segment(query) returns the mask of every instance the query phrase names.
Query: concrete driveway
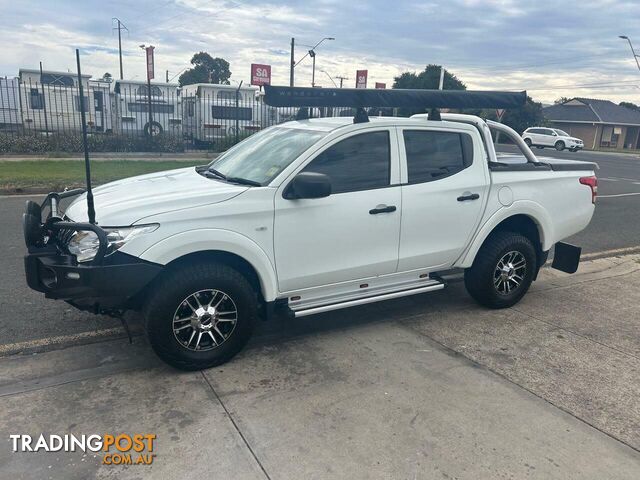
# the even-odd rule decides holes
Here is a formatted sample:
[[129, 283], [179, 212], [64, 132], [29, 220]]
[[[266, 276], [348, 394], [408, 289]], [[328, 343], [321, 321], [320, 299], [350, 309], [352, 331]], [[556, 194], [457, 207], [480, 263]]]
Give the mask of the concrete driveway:
[[0, 358], [0, 432], [6, 440], [10, 434], [79, 434], [137, 432], [157, 434], [153, 465], [102, 466], [103, 453], [12, 452], [8, 440], [0, 450], [0, 469], [3, 478], [188, 478], [353, 478], [443, 478], [638, 479], [640, 472], [640, 256], [629, 256], [588, 261], [574, 277], [546, 270], [522, 303], [505, 311], [488, 311], [473, 304], [459, 283], [440, 293], [372, 305], [290, 322], [263, 323], [249, 347], [229, 364], [200, 373], [182, 373], [160, 364], [141, 336], [131, 345], [122, 339], [29, 355], [13, 355]]

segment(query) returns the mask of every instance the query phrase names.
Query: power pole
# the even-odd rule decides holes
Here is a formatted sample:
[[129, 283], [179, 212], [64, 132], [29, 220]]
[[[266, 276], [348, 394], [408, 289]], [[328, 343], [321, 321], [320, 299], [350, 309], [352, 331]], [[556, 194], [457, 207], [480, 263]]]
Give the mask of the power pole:
[[291, 39], [290, 64], [290, 87], [294, 87], [294, 71], [295, 63], [294, 56], [295, 42], [295, 38], [292, 37]]
[[122, 56], [121, 33], [122, 29], [126, 30], [128, 33], [128, 29], [117, 17], [113, 17], [112, 20], [117, 22], [117, 27], [113, 28], [113, 30], [118, 29], [118, 40], [119, 58], [120, 80], [123, 80], [123, 69]]
[[339, 79], [340, 81], [340, 88], [343, 88], [343, 82], [344, 80], [348, 80], [348, 77], [342, 76], [336, 76], [335, 78]]
[[440, 69], [439, 89], [439, 90], [443, 90], [444, 82], [444, 76], [445, 70], [443, 66], [441, 66]]
[[166, 83], [169, 83], [169, 70], [166, 70]]

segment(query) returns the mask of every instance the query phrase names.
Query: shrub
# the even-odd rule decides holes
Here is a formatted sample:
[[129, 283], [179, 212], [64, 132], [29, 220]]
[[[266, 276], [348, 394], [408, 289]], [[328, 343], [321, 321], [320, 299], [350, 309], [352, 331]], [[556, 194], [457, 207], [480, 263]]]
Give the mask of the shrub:
[[[54, 133], [47, 136], [43, 133], [17, 134], [0, 134], [0, 154], [50, 154], [55, 152], [76, 153], [83, 153], [82, 134], [78, 133]], [[93, 134], [88, 136], [88, 143], [90, 152], [160, 152], [175, 153], [184, 151], [184, 146], [182, 138], [173, 135], [161, 134], [154, 137], [101, 134]]]

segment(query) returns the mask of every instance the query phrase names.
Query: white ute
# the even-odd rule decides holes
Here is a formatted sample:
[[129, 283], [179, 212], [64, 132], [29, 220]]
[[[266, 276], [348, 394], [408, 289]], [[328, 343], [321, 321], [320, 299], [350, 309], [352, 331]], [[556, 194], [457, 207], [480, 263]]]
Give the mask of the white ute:
[[[593, 164], [561, 160], [539, 163], [517, 133], [508, 127], [470, 115], [442, 114], [442, 119], [381, 117], [355, 123], [351, 118], [323, 118], [288, 122], [256, 133], [206, 165], [134, 177], [93, 189], [98, 225], [89, 224], [85, 194], [75, 199], [57, 223], [50, 223], [56, 243], [35, 234], [38, 205], [28, 205], [24, 233], [30, 250], [25, 262], [28, 285], [52, 298], [61, 298], [78, 307], [112, 315], [126, 309], [142, 310], [151, 345], [161, 358], [180, 369], [199, 369], [221, 364], [235, 355], [246, 344], [256, 319], [282, 313], [296, 317], [442, 289], [452, 268], [462, 270], [467, 291], [477, 302], [491, 308], [511, 307], [524, 296], [555, 243], [554, 266], [572, 273], [578, 266], [580, 248], [558, 242], [586, 228], [594, 213], [597, 182]], [[521, 156], [496, 157], [490, 127], [510, 137], [523, 151]], [[53, 196], [56, 209], [65, 193]]]

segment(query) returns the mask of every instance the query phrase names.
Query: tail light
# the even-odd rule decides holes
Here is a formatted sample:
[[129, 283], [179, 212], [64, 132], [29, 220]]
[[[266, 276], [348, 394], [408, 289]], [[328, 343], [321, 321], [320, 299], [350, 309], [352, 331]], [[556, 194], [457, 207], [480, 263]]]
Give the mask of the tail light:
[[597, 191], [597, 187], [598, 183], [597, 178], [596, 176], [590, 176], [588, 177], [580, 177], [579, 180], [580, 184], [586, 185], [590, 187], [592, 195], [592, 202], [594, 205], [596, 201]]

